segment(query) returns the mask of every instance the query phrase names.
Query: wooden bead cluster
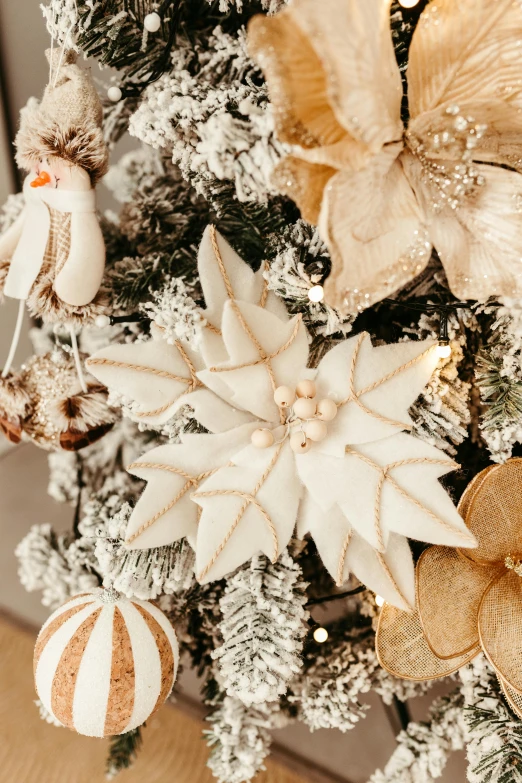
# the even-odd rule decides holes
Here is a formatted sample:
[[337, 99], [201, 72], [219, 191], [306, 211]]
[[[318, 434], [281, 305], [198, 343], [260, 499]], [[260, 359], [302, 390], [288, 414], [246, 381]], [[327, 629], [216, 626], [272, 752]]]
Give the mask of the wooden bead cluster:
[[[316, 384], [310, 380], [301, 380], [294, 389], [286, 386], [279, 386], [274, 393], [274, 400], [279, 407], [290, 411], [287, 421], [290, 426], [296, 424], [300, 427], [290, 434], [290, 446], [295, 453], [306, 453], [311, 447], [312, 443], [322, 441], [327, 435], [327, 422], [333, 420], [337, 414], [337, 406], [334, 400], [327, 398], [316, 401]], [[274, 444], [274, 436], [271, 430], [265, 428], [255, 430], [251, 437], [252, 444], [258, 448], [268, 448]]]

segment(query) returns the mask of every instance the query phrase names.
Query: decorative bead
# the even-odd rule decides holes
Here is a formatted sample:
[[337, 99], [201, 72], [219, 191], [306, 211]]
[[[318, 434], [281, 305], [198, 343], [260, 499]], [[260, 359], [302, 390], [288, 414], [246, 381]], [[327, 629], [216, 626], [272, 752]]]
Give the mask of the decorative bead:
[[336, 403], [331, 398], [326, 398], [319, 401], [317, 405], [317, 412], [318, 418], [324, 421], [331, 421], [336, 417], [338, 410]]
[[117, 102], [121, 100], [123, 94], [121, 88], [117, 86], [111, 86], [107, 91], [107, 95], [109, 99], [114, 102]]
[[95, 325], [99, 328], [104, 328], [110, 325], [110, 317], [106, 315], [101, 314], [96, 317], [95, 321]]
[[301, 419], [311, 419], [315, 415], [317, 406], [315, 400], [302, 397], [296, 400], [293, 407], [294, 412], [297, 417]]
[[314, 382], [310, 380], [302, 380], [297, 384], [296, 391], [298, 398], [314, 398], [316, 394], [316, 386]]
[[274, 441], [274, 437], [273, 433], [269, 430], [265, 428], [256, 429], [252, 434], [251, 439], [252, 445], [258, 448], [262, 449], [267, 448], [273, 445]]
[[147, 31], [151, 33], [155, 33], [160, 29], [161, 25], [161, 18], [158, 13], [153, 12], [146, 15], [144, 19], [144, 26]]
[[325, 422], [318, 419], [314, 419], [306, 423], [305, 427], [305, 431], [308, 438], [313, 441], [317, 442], [321, 441], [326, 437], [327, 433], [327, 426]]
[[286, 407], [290, 407], [294, 403], [295, 397], [295, 392], [289, 387], [285, 386], [281, 386], [275, 389], [274, 395], [274, 399], [277, 405], [282, 408]]
[[311, 446], [311, 441], [306, 437], [304, 433], [300, 431], [296, 431], [290, 435], [290, 445], [292, 450], [296, 453], [302, 454], [308, 452]]
[[320, 285], [315, 285], [308, 290], [308, 297], [311, 302], [317, 303], [322, 301], [324, 297], [324, 288]]

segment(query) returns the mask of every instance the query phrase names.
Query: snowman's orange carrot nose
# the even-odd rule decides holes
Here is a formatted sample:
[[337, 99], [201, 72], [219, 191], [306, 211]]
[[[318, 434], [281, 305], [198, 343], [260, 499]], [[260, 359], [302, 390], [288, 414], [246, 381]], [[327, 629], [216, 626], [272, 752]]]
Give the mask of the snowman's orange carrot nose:
[[52, 180], [48, 172], [43, 171], [29, 184], [34, 188], [46, 185]]

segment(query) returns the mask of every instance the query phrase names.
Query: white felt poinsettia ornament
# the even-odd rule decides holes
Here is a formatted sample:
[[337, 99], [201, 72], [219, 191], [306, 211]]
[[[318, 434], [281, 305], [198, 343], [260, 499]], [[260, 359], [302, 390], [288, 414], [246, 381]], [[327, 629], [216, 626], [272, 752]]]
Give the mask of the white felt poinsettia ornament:
[[316, 371], [308, 369], [308, 337], [300, 317], [289, 318], [281, 301], [266, 290], [261, 270], [254, 274], [211, 226], [205, 232], [199, 253], [199, 270], [207, 307], [201, 314], [207, 320], [197, 349], [184, 343], [168, 344], [156, 330], [156, 339], [136, 345], [112, 345], [89, 359], [88, 369], [106, 385], [131, 401], [131, 417], [154, 424], [164, 421], [183, 405], [189, 405], [209, 434], [184, 434], [180, 444], [156, 447], [128, 469], [149, 483], [133, 512], [127, 532], [127, 546], [147, 549], [187, 537], [195, 548], [197, 577], [202, 583], [221, 578], [260, 551], [275, 561], [288, 542], [297, 522], [300, 534], [312, 534], [325, 565], [340, 585], [351, 572], [394, 604], [403, 608], [415, 604], [412, 557], [405, 536], [445, 545], [473, 546], [475, 542], [437, 478], [456, 467], [444, 453], [404, 432], [412, 426], [407, 410], [428, 382], [438, 358], [432, 341], [373, 347], [368, 334], [357, 335], [336, 346], [323, 358]]

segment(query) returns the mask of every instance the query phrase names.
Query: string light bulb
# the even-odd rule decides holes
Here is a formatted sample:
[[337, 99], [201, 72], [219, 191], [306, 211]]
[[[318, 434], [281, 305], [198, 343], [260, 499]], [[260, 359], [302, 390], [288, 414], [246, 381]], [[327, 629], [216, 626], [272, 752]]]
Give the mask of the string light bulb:
[[451, 347], [449, 343], [444, 341], [438, 343], [437, 350], [437, 355], [441, 358], [447, 359], [451, 356]]
[[107, 95], [109, 99], [114, 102], [120, 101], [122, 97], [122, 91], [120, 87], [114, 85], [109, 87], [107, 91]]
[[375, 597], [375, 602], [378, 607], [382, 607], [383, 606], [385, 602], [384, 598], [379, 595], [376, 594]]
[[324, 288], [320, 285], [315, 285], [308, 290], [308, 297], [311, 302], [317, 303], [322, 301], [324, 297]]
[[317, 627], [313, 633], [314, 640], [318, 643], [323, 643], [327, 641], [329, 635], [327, 630], [323, 627]]
[[404, 8], [405, 8], [409, 9], [414, 7], [418, 4], [419, 0], [399, 0], [399, 4]]

